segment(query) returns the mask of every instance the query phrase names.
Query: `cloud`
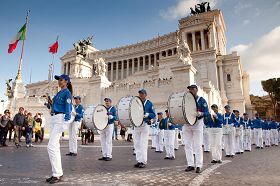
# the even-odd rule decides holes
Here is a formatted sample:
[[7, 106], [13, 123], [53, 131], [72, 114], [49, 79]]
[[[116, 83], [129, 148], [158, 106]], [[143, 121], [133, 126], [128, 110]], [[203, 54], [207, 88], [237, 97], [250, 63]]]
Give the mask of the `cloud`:
[[234, 10], [235, 14], [238, 14], [246, 9], [251, 8], [253, 5], [250, 3], [244, 3], [244, 1], [239, 1], [235, 7], [234, 5]]
[[242, 44], [232, 47], [230, 51], [237, 51], [241, 57], [241, 61], [243, 65], [243, 67], [250, 75], [251, 84], [267, 79], [275, 77], [280, 77], [280, 39], [280, 25], [261, 37], [253, 43], [246, 45]]
[[[190, 12], [190, 7], [194, 7], [197, 4], [202, 2], [204, 0], [177, 0], [177, 3], [173, 6], [167, 8], [167, 10], [161, 10], [160, 12], [160, 16], [164, 18], [164, 19], [171, 20], [177, 19], [188, 15]], [[213, 9], [217, 3], [218, 0], [209, 0], [211, 8]]]
[[250, 22], [250, 20], [246, 19], [247, 20], [243, 20], [242, 24], [244, 25], [248, 25]]

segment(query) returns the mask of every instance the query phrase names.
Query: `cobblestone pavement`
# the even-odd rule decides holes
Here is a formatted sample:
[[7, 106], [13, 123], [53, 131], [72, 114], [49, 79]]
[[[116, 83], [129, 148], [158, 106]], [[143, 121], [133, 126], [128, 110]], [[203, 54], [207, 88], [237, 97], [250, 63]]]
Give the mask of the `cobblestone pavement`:
[[[152, 185], [233, 185], [258, 185], [262, 183], [270, 185], [277, 185], [280, 181], [279, 175], [280, 171], [279, 158], [279, 147], [274, 147], [269, 149], [250, 152], [236, 157], [232, 159], [225, 160], [223, 164], [213, 165], [210, 162], [211, 158], [209, 153], [204, 153], [204, 171], [200, 174], [183, 172], [186, 166], [185, 156], [183, 146], [177, 151], [175, 160], [164, 160], [165, 154], [161, 154], [155, 153], [149, 146], [148, 157], [148, 166], [144, 169], [137, 169], [132, 166], [135, 164], [135, 156], [132, 155], [132, 143], [121, 141], [114, 141], [113, 154], [113, 160], [109, 162], [100, 161], [96, 160], [101, 156], [101, 151], [100, 142], [97, 141], [86, 146], [79, 146], [78, 157], [68, 157], [64, 155], [68, 152], [68, 141], [61, 141], [62, 162], [64, 173], [64, 181], [58, 185]], [[0, 184], [5, 185], [48, 185], [43, 181], [51, 174], [51, 170], [46, 147], [46, 143], [39, 144], [32, 148], [27, 148], [23, 146], [17, 149], [10, 142], [8, 147], [0, 148]], [[246, 175], [251, 176], [248, 179]], [[274, 161], [270, 161], [272, 157]]]

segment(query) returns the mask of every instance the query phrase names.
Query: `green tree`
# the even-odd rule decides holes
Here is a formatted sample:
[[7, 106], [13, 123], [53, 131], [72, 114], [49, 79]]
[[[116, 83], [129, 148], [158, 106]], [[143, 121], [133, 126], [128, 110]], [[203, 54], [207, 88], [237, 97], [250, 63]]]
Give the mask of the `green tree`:
[[270, 79], [262, 81], [261, 82], [263, 89], [263, 90], [267, 92], [271, 99], [271, 101], [274, 113], [274, 117], [278, 116], [277, 115], [276, 110], [277, 112], [277, 107], [280, 103], [280, 78], [274, 78]]

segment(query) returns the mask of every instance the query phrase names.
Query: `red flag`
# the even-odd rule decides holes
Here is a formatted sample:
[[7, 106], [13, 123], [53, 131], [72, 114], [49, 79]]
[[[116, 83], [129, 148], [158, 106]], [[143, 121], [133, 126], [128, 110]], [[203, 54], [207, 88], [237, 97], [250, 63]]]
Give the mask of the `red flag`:
[[54, 44], [49, 47], [49, 52], [53, 54], [57, 53], [58, 47], [58, 42], [57, 40]]

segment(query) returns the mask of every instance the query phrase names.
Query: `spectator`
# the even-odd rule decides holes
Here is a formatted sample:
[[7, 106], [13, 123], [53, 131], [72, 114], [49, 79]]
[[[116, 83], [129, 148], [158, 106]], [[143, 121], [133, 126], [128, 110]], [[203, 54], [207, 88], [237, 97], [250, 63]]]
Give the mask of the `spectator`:
[[34, 126], [34, 118], [33, 118], [31, 113], [28, 113], [27, 115], [25, 128], [23, 128], [21, 129], [25, 130], [26, 138], [26, 145], [27, 149], [29, 147], [33, 147], [32, 142], [32, 134]]
[[34, 129], [35, 133], [35, 143], [39, 142], [38, 141], [39, 138], [41, 143], [42, 142], [42, 138], [41, 131], [42, 120], [39, 115], [38, 115], [35, 120], [35, 125]]
[[6, 143], [6, 139], [8, 131], [8, 124], [10, 120], [10, 114], [9, 110], [5, 110], [4, 113], [4, 114], [5, 115], [1, 116], [0, 121], [0, 145], [3, 146], [7, 146]]
[[9, 114], [10, 119], [8, 123], [8, 129], [9, 137], [9, 141], [11, 141], [13, 130], [14, 132], [14, 127], [12, 118], [13, 118], [11, 111]]
[[128, 133], [127, 137], [127, 141], [130, 142], [132, 142], [132, 127], [128, 127], [127, 133]]
[[16, 147], [19, 147], [20, 146], [19, 141], [20, 143], [20, 132], [25, 123], [24, 109], [25, 108], [21, 107], [20, 106], [19, 111], [15, 116], [13, 120], [14, 130], [15, 133], [14, 138]]
[[85, 121], [82, 121], [81, 128], [81, 135], [82, 145], [86, 145], [87, 140], [88, 130], [84, 122]]
[[125, 134], [127, 129], [126, 128], [124, 125], [121, 125], [120, 136], [121, 134], [122, 140], [125, 140]]
[[93, 143], [94, 141], [94, 134], [92, 129], [88, 129], [88, 143]]
[[113, 140], [115, 135], [115, 139], [118, 140], [118, 121], [117, 121], [115, 122], [114, 123], [114, 129], [112, 137]]

